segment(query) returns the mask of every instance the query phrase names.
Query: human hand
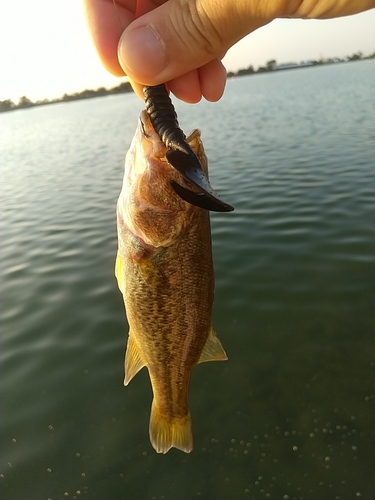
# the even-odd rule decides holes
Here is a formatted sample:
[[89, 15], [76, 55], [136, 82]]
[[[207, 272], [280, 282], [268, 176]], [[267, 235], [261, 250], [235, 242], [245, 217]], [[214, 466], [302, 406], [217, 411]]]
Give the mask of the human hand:
[[127, 75], [136, 93], [143, 99], [142, 89], [144, 85], [154, 85], [166, 83], [170, 91], [182, 100], [192, 103], [198, 102], [202, 96], [211, 101], [217, 101], [223, 95], [226, 79], [226, 71], [221, 61], [227, 50], [243, 37], [260, 27], [279, 17], [308, 18], [325, 19], [358, 13], [375, 6], [374, 0], [184, 0], [115, 0], [115, 5], [113, 0], [83, 0], [88, 27], [95, 46], [103, 64], [114, 75]]

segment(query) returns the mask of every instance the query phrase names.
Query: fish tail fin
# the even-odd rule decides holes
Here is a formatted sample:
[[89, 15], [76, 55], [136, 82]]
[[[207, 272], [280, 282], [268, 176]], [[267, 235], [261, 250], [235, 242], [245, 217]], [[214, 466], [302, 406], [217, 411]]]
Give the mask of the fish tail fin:
[[153, 401], [151, 410], [150, 425], [150, 429], [149, 427], [151, 444], [158, 453], [166, 453], [173, 447], [174, 447], [188, 453], [193, 449], [193, 442], [190, 413], [182, 417], [175, 417], [171, 418], [164, 415], [159, 410]]

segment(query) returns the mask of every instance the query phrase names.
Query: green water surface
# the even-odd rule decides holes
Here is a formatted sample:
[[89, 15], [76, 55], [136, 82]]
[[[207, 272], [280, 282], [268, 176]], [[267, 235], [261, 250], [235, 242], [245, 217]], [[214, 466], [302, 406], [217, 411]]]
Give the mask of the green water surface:
[[176, 105], [183, 130], [200, 127], [209, 159], [212, 184], [235, 209], [233, 213], [211, 215], [216, 281], [214, 325], [230, 359], [224, 363], [204, 363], [193, 370], [190, 397], [195, 449], [188, 455], [173, 449], [166, 456], [156, 454], [148, 439], [148, 422], [152, 395], [147, 370], [142, 370], [126, 389], [123, 385], [123, 361], [127, 335], [125, 314], [113, 271], [117, 243], [115, 205], [122, 184], [123, 158], [133, 136], [142, 102], [133, 94], [107, 97], [17, 111], [2, 115], [1, 134], [1, 419], [1, 498], [5, 500], [37, 500], [79, 498], [106, 500], [269, 499], [278, 500], [373, 500], [375, 496], [374, 474], [373, 201], [374, 144], [373, 140], [374, 64], [370, 61], [256, 75], [229, 81], [224, 98], [218, 104]]

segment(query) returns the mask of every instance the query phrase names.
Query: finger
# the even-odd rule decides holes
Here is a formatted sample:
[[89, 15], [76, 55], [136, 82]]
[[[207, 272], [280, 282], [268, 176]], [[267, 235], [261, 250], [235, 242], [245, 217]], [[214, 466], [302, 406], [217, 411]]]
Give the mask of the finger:
[[[168, 90], [174, 94], [178, 98], [188, 103], [196, 103], [200, 101], [202, 97], [199, 74], [197, 70], [193, 71], [166, 83]], [[144, 101], [143, 89], [144, 85], [138, 83], [133, 81], [132, 79], [128, 78], [129, 82], [131, 85], [135, 93]]]
[[227, 73], [226, 69], [222, 63], [219, 59], [215, 59], [198, 69], [200, 82], [202, 96], [208, 101], [215, 102], [219, 100], [222, 96], [224, 92], [225, 87], [227, 78]]
[[284, 16], [296, 18], [324, 19], [328, 19], [352, 15], [371, 9], [375, 7], [375, 0], [339, 0], [316, 0], [312, 2], [310, 1], [291, 0], [287, 3]]
[[83, 6], [87, 26], [98, 55], [105, 68], [113, 74], [117, 76], [124, 76], [124, 71], [118, 62], [117, 51], [118, 43], [122, 33], [127, 26], [134, 20], [134, 13], [118, 1], [114, 5], [113, 0], [83, 0]]
[[154, 85], [168, 81], [200, 67], [218, 57], [236, 42], [248, 33], [267, 23], [271, 19], [262, 17], [255, 13], [249, 12], [249, 0], [237, 0], [233, 2], [223, 2], [223, 0], [199, 0], [189, 2], [185, 0], [175, 0], [167, 2], [136, 20], [126, 29], [120, 40], [118, 53], [121, 66], [125, 72], [135, 81], [149, 85]]
[[144, 85], [133, 81], [132, 79], [128, 77], [128, 80], [137, 96], [144, 100], [144, 98], [143, 89]]
[[168, 82], [167, 81], [167, 86], [170, 91], [178, 98], [188, 103], [193, 104], [198, 102], [201, 100], [202, 96], [200, 81], [198, 70], [193, 70], [189, 72]]
[[176, 78], [171, 81], [167, 82], [169, 90], [178, 98], [188, 103], [196, 103], [200, 101], [202, 97], [209, 101], [214, 102], [220, 99], [223, 94], [227, 77], [227, 73], [225, 68], [219, 59], [215, 59], [197, 70], [193, 70], [186, 74]]

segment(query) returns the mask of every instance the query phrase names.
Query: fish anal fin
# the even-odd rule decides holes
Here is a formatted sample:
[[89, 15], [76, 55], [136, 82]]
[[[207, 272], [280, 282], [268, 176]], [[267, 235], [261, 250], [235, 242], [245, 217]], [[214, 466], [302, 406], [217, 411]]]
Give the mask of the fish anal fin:
[[124, 386], [128, 385], [133, 378], [145, 365], [145, 363], [141, 357], [139, 351], [138, 347], [136, 343], [133, 339], [129, 331], [129, 335], [125, 357], [125, 373]]
[[115, 275], [117, 280], [118, 286], [122, 294], [124, 294], [124, 279], [123, 264], [122, 259], [118, 251], [117, 254], [115, 266]]
[[228, 359], [220, 341], [217, 336], [212, 326], [211, 326], [209, 334], [199, 359], [198, 362], [199, 363], [211, 361], [223, 361]]
[[150, 424], [149, 430], [151, 443], [157, 453], [166, 453], [173, 447], [185, 452], [186, 453], [190, 453], [193, 448], [193, 442], [190, 413], [182, 417], [176, 417], [168, 418], [159, 411], [153, 400], [151, 411]]

